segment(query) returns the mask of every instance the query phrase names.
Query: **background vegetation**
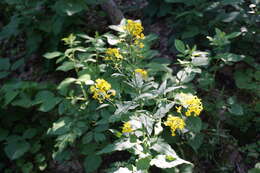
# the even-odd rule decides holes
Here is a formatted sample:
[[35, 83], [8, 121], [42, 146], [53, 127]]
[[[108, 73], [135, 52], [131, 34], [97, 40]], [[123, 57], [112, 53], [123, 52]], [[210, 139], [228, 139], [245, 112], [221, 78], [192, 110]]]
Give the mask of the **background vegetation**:
[[[0, 160], [0, 172], [8, 173], [53, 172], [125, 172], [124, 168], [132, 164], [140, 171], [155, 172], [177, 172], [186, 173], [191, 172], [206, 173], [258, 173], [260, 169], [259, 163], [260, 133], [260, 29], [260, 0], [143, 0], [125, 1], [115, 0], [118, 10], [122, 11], [125, 18], [142, 21], [145, 37], [141, 53], [129, 53], [129, 56], [145, 56], [144, 60], [131, 62], [135, 67], [146, 69], [152, 80], [140, 79], [138, 84], [133, 81], [136, 77], [131, 71], [135, 69], [123, 63], [119, 66], [127, 70], [118, 72], [112, 62], [98, 61], [98, 68], [94, 65], [96, 60], [103, 56], [107, 47], [116, 47], [127, 52], [128, 41], [125, 45], [117, 45], [118, 39], [127, 37], [109, 29], [108, 25], [115, 24], [111, 15], [105, 8], [107, 1], [81, 0], [1, 0], [0, 5], [0, 95], [0, 143], [1, 149]], [[168, 144], [183, 159], [194, 164], [183, 164], [167, 169], [151, 164], [156, 150], [147, 152], [152, 155], [140, 158], [126, 147], [115, 152], [104, 150], [107, 146], [122, 138], [121, 127], [127, 121], [131, 114], [143, 110], [156, 114], [152, 107], [163, 108], [159, 111], [167, 110], [164, 116], [155, 120], [166, 121], [166, 113], [175, 111], [175, 107], [167, 107], [162, 98], [176, 99], [176, 95], [172, 95], [167, 92], [174, 93], [186, 92], [196, 94], [202, 101], [204, 110], [199, 117], [190, 117], [186, 119], [187, 133], [171, 136], [168, 129], [162, 124], [163, 129], [158, 135]], [[91, 101], [91, 93], [87, 93], [88, 102], [82, 99], [84, 92], [98, 78], [106, 78], [119, 95], [114, 100], [133, 102], [122, 102], [114, 107], [100, 106], [99, 101]], [[129, 85], [118, 85], [128, 78]], [[155, 125], [152, 126], [152, 134], [156, 134]], [[171, 88], [167, 90], [171, 86], [183, 88], [176, 90]], [[139, 87], [140, 91], [136, 92], [132, 90]], [[118, 114], [119, 109], [126, 114]], [[150, 118], [144, 117], [141, 122]], [[174, 158], [168, 158], [170, 163]]]

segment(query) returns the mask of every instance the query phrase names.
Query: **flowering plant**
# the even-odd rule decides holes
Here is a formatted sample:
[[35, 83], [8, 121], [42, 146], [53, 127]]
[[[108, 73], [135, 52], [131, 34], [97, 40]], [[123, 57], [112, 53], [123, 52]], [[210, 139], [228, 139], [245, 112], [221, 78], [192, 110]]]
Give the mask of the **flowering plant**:
[[[99, 165], [101, 162], [101, 155], [119, 151], [126, 150], [132, 154], [130, 161], [126, 162], [123, 167], [114, 168], [112, 172], [118, 172], [123, 169], [126, 172], [147, 172], [152, 165], [163, 169], [170, 168], [174, 168], [179, 165], [186, 164], [193, 165], [189, 162], [180, 158], [172, 147], [167, 141], [171, 138], [179, 138], [183, 141], [191, 140], [202, 128], [201, 121], [198, 117], [203, 109], [202, 101], [195, 94], [187, 93], [187, 86], [183, 85], [171, 72], [171, 70], [163, 60], [156, 57], [158, 53], [150, 48], [155, 37], [151, 35], [144, 36], [143, 31], [143, 27], [140, 21], [129, 20], [123, 19], [119, 25], [109, 26], [112, 30], [117, 31], [115, 35], [111, 33], [107, 33], [101, 36], [97, 34], [95, 38], [82, 34], [77, 35], [71, 35], [67, 38], [63, 39], [69, 47], [64, 53], [60, 52], [45, 53], [45, 57], [50, 59], [57, 58], [58, 67], [57, 70], [66, 71], [75, 70], [77, 77], [70, 77], [62, 81], [58, 87], [60, 93], [65, 98], [59, 105], [59, 110], [61, 117], [48, 132], [51, 135], [57, 135], [57, 151], [55, 157], [57, 157], [71, 146], [78, 142], [80, 143], [80, 151], [85, 151], [86, 147], [93, 146], [93, 151], [87, 153], [87, 157], [85, 162], [88, 169], [93, 158]], [[116, 138], [111, 144], [111, 136], [109, 130]], [[98, 165], [92, 169], [97, 169]]]

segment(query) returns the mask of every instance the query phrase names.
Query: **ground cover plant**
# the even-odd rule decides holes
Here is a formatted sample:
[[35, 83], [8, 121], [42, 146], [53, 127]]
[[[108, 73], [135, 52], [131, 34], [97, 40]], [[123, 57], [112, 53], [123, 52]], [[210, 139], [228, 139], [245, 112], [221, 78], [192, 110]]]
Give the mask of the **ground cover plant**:
[[[103, 25], [110, 22], [103, 18], [95, 18], [96, 24], [85, 29], [84, 19], [94, 15], [103, 16], [103, 1], [94, 2], [88, 1], [52, 1], [33, 2], [24, 0], [1, 1], [0, 9], [5, 12], [0, 15], [6, 25], [1, 28], [0, 37], [2, 47], [0, 53], [0, 102], [0, 138], [1, 152], [0, 171], [5, 173], [20, 172], [24, 173], [37, 172], [113, 172], [121, 173], [134, 172], [162, 172], [185, 173], [192, 172], [255, 173], [259, 172], [260, 90], [259, 67], [259, 1], [231, 1], [227, 0], [219, 1], [202, 0], [198, 1], [175, 0], [153, 1], [108, 1], [119, 5], [123, 13], [129, 17], [114, 25]], [[153, 29], [165, 32], [152, 33]], [[51, 23], [52, 28], [47, 27], [46, 23]], [[52, 18], [44, 18], [46, 13]], [[136, 20], [137, 16], [143, 20]]]

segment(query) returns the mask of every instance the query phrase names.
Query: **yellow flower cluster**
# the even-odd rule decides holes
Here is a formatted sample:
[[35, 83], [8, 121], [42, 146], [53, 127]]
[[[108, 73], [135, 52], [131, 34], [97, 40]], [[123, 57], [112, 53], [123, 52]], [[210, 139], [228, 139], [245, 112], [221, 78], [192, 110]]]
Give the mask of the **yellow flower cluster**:
[[203, 110], [203, 106], [201, 100], [202, 99], [200, 99], [196, 96], [194, 96], [190, 94], [181, 93], [180, 96], [180, 101], [182, 105], [186, 108], [187, 108], [187, 110], [185, 114], [187, 116], [191, 116], [193, 112], [195, 116], [199, 116], [202, 110]]
[[144, 46], [144, 44], [140, 41], [143, 40], [145, 37], [143, 33], [142, 33], [144, 29], [141, 23], [139, 22], [138, 22], [131, 20], [127, 20], [127, 23], [124, 28], [127, 32], [129, 32], [130, 35], [134, 37], [134, 44], [140, 47], [141, 48], [145, 47]]
[[182, 130], [184, 129], [185, 125], [185, 124], [184, 120], [176, 116], [169, 115], [166, 121], [167, 122], [164, 122], [165, 125], [170, 127], [171, 128], [172, 136], [175, 136], [176, 135], [175, 132], [177, 129]]
[[126, 122], [125, 124], [124, 122], [122, 129], [122, 133], [129, 133], [133, 131], [132, 127], [131, 126], [130, 122]]
[[135, 73], [140, 74], [143, 79], [146, 79], [148, 75], [146, 70], [142, 69], [135, 69]]
[[94, 82], [96, 83], [90, 87], [90, 90], [92, 94], [93, 92], [93, 96], [92, 97], [97, 100], [101, 103], [106, 99], [110, 99], [111, 96], [115, 96], [116, 93], [115, 90], [111, 90], [111, 86], [108, 82], [103, 79], [98, 79]]
[[106, 55], [105, 60], [119, 61], [123, 59], [123, 57], [120, 53], [118, 48], [108, 48], [106, 51], [106, 53], [107, 57]]

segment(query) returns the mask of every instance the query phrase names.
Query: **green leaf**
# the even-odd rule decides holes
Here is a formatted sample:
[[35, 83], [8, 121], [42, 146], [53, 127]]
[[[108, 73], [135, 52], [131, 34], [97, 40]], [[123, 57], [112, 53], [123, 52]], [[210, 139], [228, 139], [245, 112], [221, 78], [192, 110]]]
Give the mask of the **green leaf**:
[[13, 70], [13, 71], [18, 69], [20, 67], [24, 65], [25, 63], [24, 58], [22, 58], [18, 60], [12, 65], [11, 70]]
[[204, 136], [204, 134], [198, 133], [200, 134], [196, 134], [196, 136], [188, 140], [188, 144], [194, 149], [194, 151], [198, 152], [196, 151], [199, 149], [203, 142]]
[[0, 72], [0, 79], [2, 79], [6, 77], [10, 74], [10, 72], [4, 71], [2, 72]]
[[260, 173], [260, 168], [254, 168], [252, 169], [251, 169], [247, 172], [250, 173]]
[[119, 140], [113, 144], [110, 144], [108, 145], [100, 151], [96, 153], [98, 154], [98, 155], [112, 152], [113, 151], [120, 151], [128, 149], [133, 147], [135, 144], [130, 142], [129, 140]]
[[175, 46], [178, 51], [182, 53], [185, 53], [185, 47], [184, 43], [180, 40], [176, 39], [175, 42]]
[[56, 2], [54, 8], [55, 6], [56, 11], [60, 13], [64, 13], [68, 15], [69, 16], [71, 16], [82, 11], [82, 10], [87, 9], [86, 1], [80, 0], [60, 0]]
[[9, 143], [5, 146], [4, 150], [9, 159], [14, 160], [19, 158], [25, 154], [30, 148], [30, 144], [27, 142], [23, 140], [22, 141], [18, 141]]
[[200, 118], [198, 117], [191, 116], [187, 118], [186, 121], [186, 128], [191, 131], [196, 133], [200, 132], [200, 131], [202, 128], [202, 122]]
[[16, 91], [11, 90], [5, 93], [5, 105], [7, 105], [14, 100], [14, 99], [19, 93], [20, 92]]
[[47, 134], [52, 135], [62, 135], [70, 131], [70, 128], [72, 124], [72, 119], [69, 117], [65, 117], [67, 116], [60, 118], [59, 120], [53, 123], [52, 128], [48, 129]]
[[180, 157], [173, 157], [176, 159], [171, 161], [167, 160], [167, 155], [164, 155], [160, 154], [158, 155], [153, 159], [152, 159], [150, 163], [151, 165], [155, 165], [157, 167], [165, 169], [166, 168], [172, 168], [177, 166], [181, 164], [191, 164], [191, 163], [179, 158]]
[[179, 82], [186, 83], [187, 83], [191, 81], [195, 78], [195, 73], [193, 72], [191, 72], [185, 69], [182, 70], [177, 73], [177, 78], [181, 81]]
[[48, 59], [52, 59], [60, 56], [64, 54], [60, 52], [55, 51], [57, 52], [53, 52], [45, 53], [43, 56]]
[[75, 68], [74, 63], [73, 62], [69, 62], [67, 61], [65, 62], [56, 69], [57, 70], [66, 72], [71, 70]]
[[242, 60], [246, 57], [243, 55], [238, 55], [231, 53], [222, 53], [224, 54], [220, 54], [215, 57], [218, 59], [220, 59], [224, 61], [225, 62], [237, 62]]
[[5, 58], [0, 58], [0, 70], [9, 70], [10, 66], [10, 63], [9, 59]]
[[207, 57], [196, 57], [192, 59], [191, 63], [195, 66], [205, 66], [209, 64], [209, 58]]
[[101, 157], [97, 155], [92, 154], [92, 155], [87, 156], [85, 159], [83, 165], [84, 163], [85, 172], [87, 173], [91, 173], [97, 170], [100, 165], [101, 165], [102, 161]]
[[31, 172], [33, 168], [33, 164], [30, 162], [26, 162], [28, 163], [23, 164], [22, 168], [22, 172], [25, 173], [31, 173]]
[[228, 110], [231, 114], [238, 115], [239, 115], [239, 116], [244, 114], [243, 107], [241, 105], [237, 104], [232, 104], [230, 108]]
[[137, 160], [136, 166], [138, 170], [148, 170], [150, 166], [150, 162], [152, 158], [151, 156], [146, 156], [148, 157], [142, 158]]
[[155, 116], [161, 118], [165, 116], [175, 104], [176, 103], [172, 102], [168, 104], [164, 103], [160, 104], [159, 107], [159, 108], [154, 115]]
[[94, 138], [96, 142], [104, 141], [106, 138], [104, 134], [102, 133], [97, 133], [97, 132], [94, 134]]
[[45, 90], [47, 91], [41, 91], [37, 93], [35, 100], [35, 104], [39, 104], [39, 103], [41, 104], [39, 108], [40, 111], [47, 112], [53, 109], [61, 100], [61, 98], [57, 97], [55, 97], [53, 93], [49, 91]]
[[33, 128], [29, 128], [31, 129], [27, 129], [23, 134], [23, 138], [26, 139], [30, 139], [34, 137], [37, 133], [37, 129]]
[[66, 95], [68, 87], [71, 83], [75, 82], [77, 80], [74, 78], [67, 78], [65, 79], [61, 82], [57, 88], [62, 95]]

